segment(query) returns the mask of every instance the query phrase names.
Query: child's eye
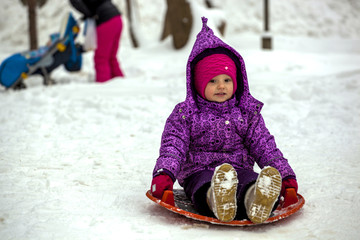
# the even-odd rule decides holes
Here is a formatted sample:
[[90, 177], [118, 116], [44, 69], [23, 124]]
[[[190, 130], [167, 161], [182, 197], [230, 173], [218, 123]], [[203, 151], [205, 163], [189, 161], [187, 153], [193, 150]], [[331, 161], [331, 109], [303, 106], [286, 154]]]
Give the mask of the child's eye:
[[232, 79], [225, 79], [225, 82], [232, 82]]
[[212, 79], [208, 82], [213, 83], [217, 82], [215, 81], [217, 80]]

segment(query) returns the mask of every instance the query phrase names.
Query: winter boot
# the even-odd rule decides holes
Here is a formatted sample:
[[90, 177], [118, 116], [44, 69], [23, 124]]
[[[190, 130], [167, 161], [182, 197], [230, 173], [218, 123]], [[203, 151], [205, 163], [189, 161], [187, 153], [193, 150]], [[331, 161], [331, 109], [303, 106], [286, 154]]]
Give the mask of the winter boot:
[[211, 181], [211, 185], [207, 193], [207, 201], [210, 208], [214, 214], [220, 221], [227, 222], [231, 221], [235, 218], [237, 209], [237, 201], [236, 197], [238, 181], [236, 172], [234, 168], [229, 164], [226, 163], [216, 167]]
[[245, 195], [244, 202], [247, 214], [250, 220], [254, 223], [262, 223], [268, 219], [272, 211], [274, 205], [278, 199], [281, 189], [282, 181], [280, 173], [276, 169], [272, 167], [265, 167], [260, 173], [255, 184], [249, 187]]

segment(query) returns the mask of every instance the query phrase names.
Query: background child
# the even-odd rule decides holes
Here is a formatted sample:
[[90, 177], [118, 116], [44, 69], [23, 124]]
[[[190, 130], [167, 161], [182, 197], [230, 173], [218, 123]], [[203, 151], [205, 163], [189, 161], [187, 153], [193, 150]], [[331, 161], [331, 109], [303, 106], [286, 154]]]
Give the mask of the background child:
[[71, 4], [84, 15], [83, 19], [90, 18], [95, 18], [97, 27], [96, 29], [97, 35], [97, 48], [94, 55], [94, 61], [96, 76], [96, 82], [105, 82], [115, 77], [123, 77], [124, 75], [119, 65], [117, 58], [117, 54], [123, 25], [120, 11], [118, 9], [110, 0], [70, 0]]
[[[235, 218], [242, 219], [249, 217], [254, 223], [261, 223], [268, 218], [280, 194], [284, 193], [286, 188], [297, 188], [296, 175], [281, 152], [276, 146], [274, 138], [267, 129], [260, 113], [263, 104], [250, 95], [244, 61], [240, 54], [215, 36], [212, 31], [207, 25], [207, 19], [203, 17], [203, 26], [195, 42], [187, 64], [187, 93], [185, 101], [178, 104], [167, 120], [162, 137], [159, 157], [154, 168], [151, 189], [153, 196], [161, 198], [165, 190], [172, 190], [176, 179], [183, 188], [201, 214], [210, 216], [214, 215], [222, 221], [230, 221]], [[262, 170], [258, 175], [253, 169], [255, 161]]]

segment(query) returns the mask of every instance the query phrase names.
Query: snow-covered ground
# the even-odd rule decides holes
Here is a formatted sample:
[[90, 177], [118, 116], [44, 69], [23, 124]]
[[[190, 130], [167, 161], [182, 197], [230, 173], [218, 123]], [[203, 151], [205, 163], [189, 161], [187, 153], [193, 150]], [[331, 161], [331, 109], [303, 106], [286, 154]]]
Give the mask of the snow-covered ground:
[[[85, 53], [82, 72], [69, 74], [61, 66], [51, 74], [59, 84], [45, 88], [40, 77], [32, 77], [27, 80], [28, 89], [21, 91], [6, 91], [0, 86], [0, 239], [341, 239], [359, 239], [360, 209], [356, 206], [360, 201], [360, 123], [360, 19], [353, 14], [360, 12], [359, 1], [350, 1], [322, 0], [309, 9], [315, 1], [295, 1], [293, 5], [284, 0], [274, 2], [272, 8], [287, 10], [283, 15], [274, 17], [274, 51], [260, 51], [261, 20], [257, 11], [262, 7], [252, 1], [221, 1], [229, 23], [226, 40], [242, 54], [246, 63], [252, 94], [265, 103], [263, 114], [268, 127], [297, 174], [300, 193], [307, 199], [304, 208], [289, 218], [273, 224], [240, 228], [203, 224], [172, 213], [154, 204], [144, 196], [150, 186], [152, 170], [157, 157], [164, 122], [176, 104], [185, 98], [185, 65], [190, 50], [186, 48], [180, 51], [173, 51], [168, 40], [161, 44], [156, 41], [161, 31], [158, 27], [164, 8], [163, 1], [138, 1], [142, 21], [150, 24], [142, 29], [145, 39], [153, 39], [137, 50], [132, 49], [125, 31], [119, 55], [126, 78], [118, 78], [105, 84], [94, 84], [93, 53]], [[3, 0], [0, 15], [0, 62], [12, 54], [27, 48], [26, 29], [20, 22], [26, 22], [26, 10], [17, 1]], [[50, 0], [40, 12], [40, 43], [45, 43], [47, 35], [55, 30], [62, 13], [69, 9], [67, 2]], [[247, 24], [238, 24], [234, 9], [244, 9], [244, 5], [250, 10], [240, 19]], [[318, 25], [320, 36], [312, 34]], [[291, 13], [297, 11], [301, 13], [295, 19]], [[311, 16], [314, 24], [306, 28]], [[123, 8], [124, 0], [115, 1]], [[300, 2], [306, 6], [298, 11]], [[291, 20], [298, 21], [296, 25], [290, 25]]]

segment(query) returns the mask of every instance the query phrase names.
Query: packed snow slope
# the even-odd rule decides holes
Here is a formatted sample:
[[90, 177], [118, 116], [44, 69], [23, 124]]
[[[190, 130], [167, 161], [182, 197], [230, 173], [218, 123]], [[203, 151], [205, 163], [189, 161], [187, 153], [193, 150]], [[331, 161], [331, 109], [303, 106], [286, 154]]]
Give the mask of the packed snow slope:
[[[173, 50], [169, 39], [162, 43], [157, 42], [164, 10], [164, 1], [138, 1], [142, 48], [132, 48], [125, 28], [119, 57], [126, 76], [101, 84], [94, 83], [93, 52], [84, 53], [83, 69], [77, 73], [70, 73], [60, 67], [51, 75], [58, 84], [44, 88], [41, 78], [34, 76], [26, 80], [28, 88], [22, 91], [8, 91], [0, 86], [0, 239], [243, 239], [359, 239], [358, 223], [360, 219], [360, 209], [356, 206], [360, 201], [360, 123], [360, 24], [357, 15], [360, 10], [358, 1], [323, 0], [319, 1], [272, 1], [274, 49], [266, 52], [260, 49], [261, 19], [261, 5], [252, 1], [214, 1], [218, 5], [222, 4], [223, 14], [229, 23], [225, 40], [242, 54], [245, 60], [252, 94], [265, 103], [262, 114], [279, 147], [289, 161], [297, 175], [300, 193], [307, 199], [304, 208], [289, 218], [273, 224], [239, 228], [218, 226], [194, 221], [172, 213], [152, 203], [144, 195], [150, 186], [152, 170], [157, 159], [161, 136], [166, 119], [176, 104], [185, 99], [185, 67], [191, 45], [179, 51]], [[15, 52], [27, 49], [26, 10], [18, 1], [3, 0], [0, 15], [0, 62]], [[50, 0], [39, 12], [39, 43], [45, 43], [49, 34], [57, 30], [63, 14], [71, 9], [67, 1]], [[198, 3], [195, 7], [196, 14], [215, 14], [203, 10]], [[124, 10], [124, 1], [114, 1]]]

